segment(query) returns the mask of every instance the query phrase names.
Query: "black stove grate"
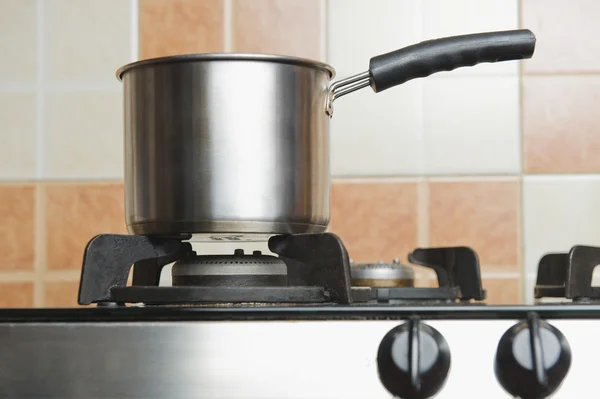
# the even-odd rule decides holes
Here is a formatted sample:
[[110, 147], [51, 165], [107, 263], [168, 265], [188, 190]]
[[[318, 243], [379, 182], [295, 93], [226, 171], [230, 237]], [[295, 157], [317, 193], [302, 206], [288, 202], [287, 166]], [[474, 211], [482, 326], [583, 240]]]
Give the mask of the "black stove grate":
[[536, 284], [534, 291], [534, 296], [536, 299], [547, 298], [564, 298], [582, 302], [593, 300], [600, 300], [600, 287], [592, 287], [592, 282], [593, 272], [596, 266], [600, 265], [600, 248], [588, 246], [575, 246], [567, 253], [552, 253], [544, 255], [539, 262]]
[[[417, 301], [434, 301], [447, 302], [475, 300], [483, 300], [486, 293], [482, 290], [478, 257], [472, 249], [465, 247], [437, 248], [418, 248], [408, 255], [412, 263], [431, 268], [436, 272], [439, 288], [386, 288], [352, 287], [348, 254], [339, 237], [330, 233], [283, 235], [270, 237], [269, 249], [283, 261], [287, 269], [287, 285], [258, 287], [187, 286], [159, 287], [160, 274], [164, 266], [177, 260], [197, 256], [189, 243], [175, 238], [163, 238], [133, 235], [98, 235], [88, 243], [84, 256], [78, 302], [83, 305], [94, 303], [105, 305], [123, 305], [127, 303], [141, 303], [159, 305], [259, 302], [270, 303], [330, 303], [342, 305], [371, 302], [380, 303], [391, 303]], [[127, 286], [127, 279], [133, 266], [132, 286]]]

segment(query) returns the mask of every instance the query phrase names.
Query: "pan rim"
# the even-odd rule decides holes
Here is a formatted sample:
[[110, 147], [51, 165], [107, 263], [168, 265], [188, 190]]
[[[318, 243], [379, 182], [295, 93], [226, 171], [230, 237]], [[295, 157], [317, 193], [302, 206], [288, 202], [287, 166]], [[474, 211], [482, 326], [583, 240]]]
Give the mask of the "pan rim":
[[294, 65], [322, 70], [328, 73], [331, 80], [335, 75], [335, 70], [331, 65], [310, 59], [290, 56], [270, 54], [236, 53], [207, 53], [203, 54], [190, 54], [170, 56], [147, 59], [130, 63], [119, 68], [116, 72], [116, 76], [119, 81], [122, 81], [124, 74], [132, 70], [144, 67], [173, 63], [223, 61], [252, 61], [278, 63]]

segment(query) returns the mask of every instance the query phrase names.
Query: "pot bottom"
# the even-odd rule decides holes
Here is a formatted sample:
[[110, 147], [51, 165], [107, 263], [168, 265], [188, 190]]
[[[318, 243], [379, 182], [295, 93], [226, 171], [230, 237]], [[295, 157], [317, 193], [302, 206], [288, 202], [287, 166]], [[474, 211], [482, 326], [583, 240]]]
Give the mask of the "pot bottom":
[[188, 222], [175, 221], [171, 222], [151, 222], [131, 223], [127, 225], [128, 233], [138, 235], [181, 236], [196, 235], [198, 234], [206, 236], [211, 240], [218, 241], [229, 241], [244, 240], [243, 237], [257, 234], [262, 235], [315, 233], [326, 232], [327, 226], [325, 225], [298, 223], [273, 222], [255, 221], [204, 221]]

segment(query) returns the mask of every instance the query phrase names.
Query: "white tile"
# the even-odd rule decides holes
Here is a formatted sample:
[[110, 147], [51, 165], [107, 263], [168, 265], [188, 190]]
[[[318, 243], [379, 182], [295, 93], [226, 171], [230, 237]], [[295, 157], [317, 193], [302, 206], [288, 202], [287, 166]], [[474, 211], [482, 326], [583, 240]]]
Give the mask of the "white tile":
[[62, 0], [44, 1], [44, 40], [46, 72], [45, 78], [47, 83], [111, 83], [118, 88], [118, 83], [115, 77], [115, 70], [131, 60], [131, 26], [132, 20], [130, 3], [120, 0], [90, 0], [84, 1]]
[[36, 95], [32, 93], [0, 93], [0, 178], [5, 179], [34, 178], [36, 173]]
[[33, 0], [2, 0], [0, 4], [0, 58], [0, 84], [18, 84], [35, 82], [37, 72], [37, 47], [36, 36], [37, 29], [36, 24], [37, 20], [36, 15], [37, 2]]
[[[495, 31], [519, 29], [518, 10], [518, 0], [422, 0], [423, 14], [423, 35], [425, 39], [432, 39], [449, 36]], [[473, 75], [518, 75], [518, 61], [480, 64], [472, 68], [461, 68], [454, 71], [441, 73], [434, 76], [440, 76], [449, 74], [466, 76]]]
[[424, 80], [423, 101], [424, 135], [423, 160], [425, 172], [431, 174], [456, 174], [519, 173], [520, 167], [519, 83], [517, 77], [459, 77]]
[[525, 270], [530, 273], [536, 274], [539, 259], [548, 252], [568, 252], [573, 245], [583, 245], [600, 246], [600, 176], [586, 175], [579, 176], [525, 176], [523, 190], [524, 200], [523, 209]]
[[336, 100], [334, 114], [330, 123], [331, 131], [331, 163], [333, 176], [384, 176], [389, 175], [418, 174], [422, 172], [421, 141], [422, 134], [421, 113], [421, 84], [417, 80], [396, 88], [375, 94], [368, 88], [350, 94]]
[[536, 276], [534, 275], [526, 275], [524, 281], [525, 279], [524, 288], [525, 290], [523, 300], [523, 304], [526, 304], [531, 305], [535, 302], [534, 295], [534, 290], [536, 282]]
[[43, 176], [49, 178], [123, 178], [123, 125], [122, 94], [118, 92], [82, 91], [84, 92], [56, 92], [47, 94], [45, 98], [44, 129], [44, 159]]
[[[420, 149], [421, 127], [420, 82], [410, 82], [402, 86], [375, 95], [370, 87], [336, 100], [335, 113], [331, 122], [332, 142], [332, 172], [334, 176], [355, 176], [409, 174], [419, 173], [421, 169]], [[375, 10], [372, 0], [329, 0], [327, 18], [328, 61], [336, 68], [338, 79], [366, 71], [371, 57], [413, 44], [421, 40], [421, 21], [419, 0], [378, 0]]]
[[327, 44], [328, 62], [332, 64], [337, 71], [337, 76], [341, 78], [368, 70], [369, 60], [374, 56], [392, 51], [421, 41], [421, 21], [419, 0], [378, 0], [374, 2], [370, 0], [329, 0], [327, 14]]

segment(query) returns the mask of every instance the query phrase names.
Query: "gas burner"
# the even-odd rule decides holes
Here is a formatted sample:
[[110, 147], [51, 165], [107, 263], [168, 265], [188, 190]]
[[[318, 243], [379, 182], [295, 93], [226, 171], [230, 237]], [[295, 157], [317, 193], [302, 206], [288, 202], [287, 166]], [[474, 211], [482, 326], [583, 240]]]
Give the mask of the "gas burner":
[[178, 260], [172, 267], [172, 286], [231, 286], [236, 287], [287, 286], [287, 271], [285, 263], [280, 259], [274, 256], [264, 255], [259, 251], [255, 251], [250, 255], [245, 255], [243, 249], [236, 249], [233, 255], [212, 255], [194, 256]]
[[[472, 249], [465, 247], [437, 248], [419, 248], [409, 254], [409, 262], [431, 268], [436, 272], [439, 288], [414, 288], [414, 270], [399, 263], [357, 265], [353, 267], [353, 281], [347, 251], [338, 237], [329, 233], [316, 234], [282, 235], [271, 237], [268, 242], [270, 251], [279, 256], [265, 255], [257, 251], [247, 255], [241, 250], [236, 250], [233, 255], [199, 255], [193, 251], [190, 243], [174, 237], [163, 238], [135, 235], [98, 235], [88, 243], [84, 257], [78, 302], [83, 305], [94, 303], [105, 306], [118, 306], [130, 303], [141, 303], [149, 305], [196, 305], [271, 304], [393, 304], [410, 301], [435, 301], [442, 303], [484, 299], [477, 255]], [[159, 286], [160, 274], [163, 267], [173, 262], [173, 287]], [[128, 276], [133, 265], [133, 286], [127, 286]]]
[[477, 255], [473, 250], [467, 247], [451, 247], [447, 248], [419, 248], [410, 253], [408, 258], [411, 263], [433, 269], [436, 273], [439, 287], [429, 288], [414, 287], [414, 271], [412, 267], [400, 263], [396, 258], [393, 263], [360, 264], [352, 266], [353, 285], [371, 287], [371, 299], [380, 303], [404, 303], [416, 301], [427, 302], [435, 301], [453, 302], [457, 300], [466, 301], [473, 300], [482, 300], [486, 297], [481, 285], [480, 269]]
[[592, 282], [593, 272], [596, 266], [600, 264], [600, 248], [588, 246], [575, 246], [567, 253], [552, 253], [544, 255], [539, 261], [537, 277], [534, 295], [535, 299], [548, 298], [564, 298], [579, 302], [594, 301], [600, 301], [600, 287], [593, 287]]
[[414, 270], [410, 267], [401, 264], [398, 259], [394, 259], [393, 263], [384, 263], [383, 261], [373, 264], [352, 264], [351, 268], [352, 282], [353, 286], [382, 287], [414, 287]]

